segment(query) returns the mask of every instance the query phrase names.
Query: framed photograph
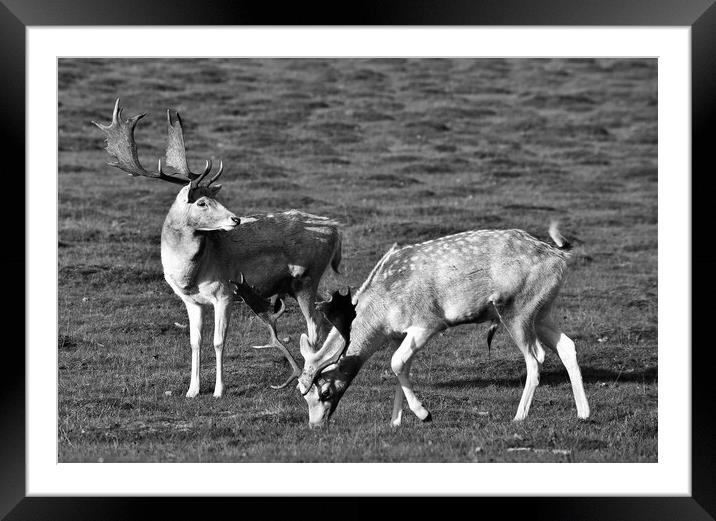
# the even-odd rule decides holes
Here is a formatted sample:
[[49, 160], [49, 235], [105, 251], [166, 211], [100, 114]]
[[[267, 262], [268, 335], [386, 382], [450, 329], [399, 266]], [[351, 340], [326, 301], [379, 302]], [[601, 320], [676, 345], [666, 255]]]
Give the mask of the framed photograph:
[[712, 519], [716, 510], [709, 349], [693, 349], [693, 325], [707, 323], [706, 305], [692, 298], [692, 280], [699, 280], [697, 294], [710, 295], [709, 217], [697, 200], [711, 192], [704, 186], [706, 151], [712, 141], [716, 10], [709, 2], [662, 2], [662, 10], [588, 3], [569, 12], [556, 2], [495, 7], [366, 11], [361, 25], [309, 11], [276, 15], [259, 10], [150, 4], [139, 14], [124, 4], [70, 2], [65, 6], [8, 3], [2, 12], [6, 81], [3, 105], [10, 122], [6, 143], [26, 173], [25, 249], [8, 248], [6, 270], [25, 268], [25, 349], [3, 400], [6, 483], [0, 513], [10, 519], [34, 517], [93, 518], [101, 509], [123, 519], [147, 508], [136, 496], [162, 496], [161, 511], [209, 508], [179, 500], [186, 495], [244, 500], [257, 496], [343, 497], [368, 513], [380, 496], [466, 498], [553, 517], [660, 519]]

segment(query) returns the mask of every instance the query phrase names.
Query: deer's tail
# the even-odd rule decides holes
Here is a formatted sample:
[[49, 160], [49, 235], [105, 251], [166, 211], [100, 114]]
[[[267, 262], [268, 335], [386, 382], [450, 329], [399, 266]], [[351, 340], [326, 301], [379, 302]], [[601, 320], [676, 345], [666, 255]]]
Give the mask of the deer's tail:
[[570, 251], [572, 248], [572, 246], [568, 240], [560, 233], [559, 228], [559, 224], [555, 219], [550, 223], [549, 230], [549, 234], [553, 241], [557, 246], [558, 249], [565, 251]]

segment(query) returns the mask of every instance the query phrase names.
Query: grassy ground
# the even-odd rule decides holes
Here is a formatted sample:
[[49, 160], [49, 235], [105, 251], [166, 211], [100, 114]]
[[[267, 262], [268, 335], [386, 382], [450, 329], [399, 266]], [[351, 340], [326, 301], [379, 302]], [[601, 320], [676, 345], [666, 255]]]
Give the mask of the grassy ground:
[[[657, 123], [656, 60], [334, 60], [72, 60], [59, 60], [59, 461], [537, 461], [657, 461]], [[580, 244], [559, 302], [559, 323], [575, 341], [593, 416], [578, 422], [566, 370], [549, 352], [529, 417], [523, 424], [512, 423], [526, 373], [523, 359], [504, 331], [499, 331], [488, 358], [484, 325], [455, 328], [434, 339], [412, 366], [417, 394], [433, 414], [434, 422], [423, 425], [407, 410], [402, 428], [389, 428], [394, 380], [389, 368], [390, 350], [380, 352], [365, 366], [343, 399], [328, 430], [309, 431], [305, 404], [297, 390], [273, 391], [267, 385], [281, 380], [288, 368], [276, 357], [247, 347], [265, 338], [265, 330], [242, 307], [234, 311], [225, 363], [227, 390], [224, 399], [213, 399], [213, 349], [207, 340], [202, 363], [202, 395], [186, 400], [190, 362], [186, 311], [163, 279], [159, 255], [161, 223], [178, 189], [167, 183], [131, 178], [104, 165], [103, 139], [89, 120], [107, 121], [117, 95], [129, 114], [150, 111], [136, 134], [146, 166], [163, 154], [166, 107], [182, 112], [190, 160], [224, 159], [222, 202], [238, 214], [295, 208], [336, 218], [344, 224], [344, 275], [324, 278], [325, 290], [344, 284], [358, 286], [381, 255], [394, 241], [405, 244], [473, 228], [522, 228], [543, 239], [550, 219], [559, 218], [565, 234]], [[281, 324], [295, 353], [304, 322], [294, 301]]]

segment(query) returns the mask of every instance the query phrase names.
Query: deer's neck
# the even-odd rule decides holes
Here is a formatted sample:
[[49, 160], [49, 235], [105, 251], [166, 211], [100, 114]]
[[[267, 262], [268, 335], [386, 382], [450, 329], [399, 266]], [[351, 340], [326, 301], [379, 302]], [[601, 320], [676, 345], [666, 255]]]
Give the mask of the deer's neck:
[[161, 243], [161, 254], [163, 267], [166, 278], [170, 278], [180, 289], [189, 290], [197, 284], [197, 276], [200, 271], [203, 259], [206, 253], [208, 238], [206, 234], [192, 229], [171, 213], [167, 216], [162, 230]]
[[359, 372], [361, 368], [368, 360], [382, 345], [387, 340], [381, 330], [372, 327], [357, 317], [354, 321], [351, 328], [351, 342], [339, 363], [339, 375], [334, 382], [335, 389], [341, 395], [345, 392]]
[[362, 365], [378, 350], [379, 350], [387, 339], [380, 317], [376, 310], [371, 307], [363, 309], [355, 318], [351, 326], [350, 338], [351, 342], [346, 351], [346, 358], [351, 357], [355, 359], [354, 364], [356, 364], [354, 375]]

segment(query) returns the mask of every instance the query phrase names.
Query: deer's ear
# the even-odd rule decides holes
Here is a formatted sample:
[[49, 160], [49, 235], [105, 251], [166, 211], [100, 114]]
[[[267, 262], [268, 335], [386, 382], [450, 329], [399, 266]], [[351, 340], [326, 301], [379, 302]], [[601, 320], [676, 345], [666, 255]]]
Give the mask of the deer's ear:
[[207, 187], [208, 190], [211, 196], [214, 197], [219, 191], [222, 187], [222, 185], [213, 185], [215, 186], [211, 186]]
[[356, 316], [355, 306], [352, 302], [351, 291], [349, 287], [345, 296], [338, 290], [334, 292], [329, 300], [317, 304], [315, 308], [324, 313], [325, 318], [340, 332], [348, 344], [351, 325]]

